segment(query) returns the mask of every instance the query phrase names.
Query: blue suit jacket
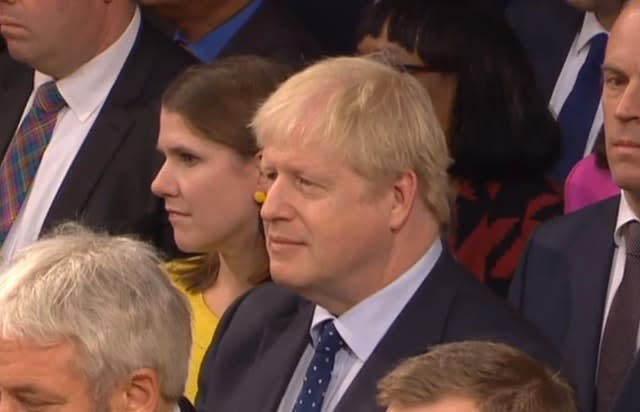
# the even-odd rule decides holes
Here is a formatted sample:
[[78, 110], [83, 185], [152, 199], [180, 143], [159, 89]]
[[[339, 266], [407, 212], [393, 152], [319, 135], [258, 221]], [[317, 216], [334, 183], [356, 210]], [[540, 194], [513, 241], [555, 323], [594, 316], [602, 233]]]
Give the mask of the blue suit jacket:
[[533, 235], [522, 257], [520, 267], [513, 279], [509, 296], [510, 301], [522, 311], [523, 315], [532, 321], [561, 352], [565, 373], [573, 383], [581, 411], [590, 412], [594, 410], [596, 370], [605, 303], [614, 249], [614, 233], [620, 197], [616, 196], [576, 212], [542, 224]]
[[[452, 257], [448, 252], [444, 251], [429, 275], [393, 323], [353, 381], [336, 407], [335, 412], [382, 412], [375, 399], [377, 381], [405, 358], [425, 352], [430, 346], [440, 343], [473, 339], [497, 341], [513, 345], [554, 366], [558, 365], [558, 355], [533, 327], [518, 316], [512, 308], [469, 275]], [[214, 343], [206, 355], [201, 369], [198, 395], [196, 406], [199, 412], [243, 412], [247, 411], [276, 412], [301, 355], [309, 341], [309, 327], [313, 314], [314, 304], [277, 285], [271, 283], [255, 289], [227, 310], [216, 332]]]

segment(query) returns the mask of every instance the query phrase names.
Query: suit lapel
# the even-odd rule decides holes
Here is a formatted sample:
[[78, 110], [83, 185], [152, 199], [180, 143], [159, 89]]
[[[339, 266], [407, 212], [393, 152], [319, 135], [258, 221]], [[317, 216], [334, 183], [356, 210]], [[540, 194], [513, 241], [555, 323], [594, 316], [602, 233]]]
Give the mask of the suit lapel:
[[455, 296], [457, 287], [457, 283], [452, 276], [456, 273], [452, 268], [453, 262], [448, 252], [444, 250], [436, 265], [408, 303], [374, 350], [359, 372], [336, 408], [336, 412], [360, 412], [383, 411], [376, 403], [375, 396], [378, 381], [398, 364], [399, 360], [426, 352], [430, 346], [440, 343], [443, 338], [447, 316]]
[[612, 409], [613, 412], [636, 412], [640, 410], [640, 391], [638, 390], [640, 387], [640, 357], [637, 353], [633, 364], [626, 375], [619, 393]]
[[566, 253], [572, 259], [568, 261], [572, 281], [569, 325], [571, 325], [564, 347], [564, 356], [570, 370], [575, 371], [576, 388], [592, 388], [585, 392], [576, 394], [588, 411], [593, 409], [593, 392], [604, 309], [614, 249], [613, 236], [619, 202], [619, 197], [605, 203], [585, 226], [585, 229]]
[[142, 89], [145, 82], [145, 76], [150, 72], [153, 59], [153, 46], [146, 37], [143, 22], [137, 39], [124, 66], [103, 106], [79, 151], [71, 165], [53, 202], [43, 226], [43, 231], [60, 221], [68, 219], [70, 210], [76, 210], [81, 214], [97, 183], [126, 137], [135, 120], [135, 116], [129, 104], [135, 100], [143, 93]]
[[275, 319], [266, 326], [260, 344], [252, 370], [256, 371], [252, 379], [251, 387], [256, 388], [257, 394], [239, 403], [247, 406], [239, 410], [266, 411], [276, 412], [304, 350], [309, 342], [309, 329], [313, 314], [314, 305], [303, 300], [296, 312], [290, 315]]
[[0, 109], [2, 113], [0, 116], [0, 158], [3, 157], [14, 135], [27, 102], [31, 93], [33, 86], [33, 70], [26, 66], [12, 60], [7, 56], [3, 56], [2, 63], [0, 63], [0, 67], [6, 66], [0, 69], [1, 84], [0, 99]]

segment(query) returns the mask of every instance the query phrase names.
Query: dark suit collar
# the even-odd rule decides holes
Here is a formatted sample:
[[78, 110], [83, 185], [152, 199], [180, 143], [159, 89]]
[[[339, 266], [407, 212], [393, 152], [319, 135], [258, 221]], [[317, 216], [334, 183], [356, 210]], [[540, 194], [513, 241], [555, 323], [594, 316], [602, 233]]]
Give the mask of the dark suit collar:
[[336, 412], [368, 412], [382, 410], [376, 403], [375, 396], [378, 380], [396, 366], [399, 359], [424, 353], [429, 347], [442, 341], [447, 318], [450, 308], [453, 303], [458, 285], [455, 276], [457, 272], [456, 265], [449, 252], [445, 249], [427, 278], [422, 284], [387, 332], [357, 375], [337, 406]]
[[188, 399], [187, 399], [183, 397], [178, 401], [178, 405], [180, 412], [196, 412], [196, 410]]
[[0, 153], [5, 153], [13, 137], [18, 125], [23, 112], [33, 88], [33, 79], [34, 73], [33, 69], [10, 58], [8, 54], [0, 55], [0, 106], [2, 113], [0, 116]]
[[[600, 203], [590, 208], [591, 212], [585, 210], [588, 220], [584, 224], [581, 232], [576, 234], [574, 243], [565, 251], [567, 270], [572, 280], [569, 327], [566, 338], [564, 358], [569, 370], [574, 371], [575, 384], [578, 389], [577, 396], [587, 411], [593, 408], [593, 393], [604, 309], [614, 250], [613, 234], [615, 227], [620, 196]], [[582, 393], [579, 388], [592, 388]]]
[[309, 330], [315, 305], [302, 299], [296, 310], [274, 319], [265, 327], [256, 356], [256, 362], [253, 367], [261, 371], [257, 382], [253, 382], [257, 392], [262, 392], [262, 395], [254, 397], [261, 400], [260, 410], [267, 411], [277, 411], [291, 378], [310, 339]]
[[102, 108], [79, 151], [71, 165], [49, 211], [43, 226], [43, 231], [61, 221], [69, 218], [69, 210], [82, 211], [106, 167], [111, 161], [118, 148], [122, 144], [134, 122], [136, 112], [132, 106], [143, 92], [143, 88], [146, 83], [145, 78], [153, 69], [154, 59], [154, 47], [152, 40], [146, 34], [146, 25], [143, 19], [136, 41], [121, 71]]

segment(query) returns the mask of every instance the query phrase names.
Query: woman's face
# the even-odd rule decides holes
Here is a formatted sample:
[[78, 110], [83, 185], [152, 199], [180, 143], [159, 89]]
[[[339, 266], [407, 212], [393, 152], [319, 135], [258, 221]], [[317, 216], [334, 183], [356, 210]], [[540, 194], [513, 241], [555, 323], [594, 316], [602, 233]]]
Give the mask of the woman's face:
[[259, 208], [252, 198], [257, 188], [259, 172], [256, 159], [244, 159], [230, 148], [202, 137], [189, 126], [181, 115], [163, 109], [161, 115], [158, 148], [165, 156], [164, 164], [152, 183], [151, 188], [154, 194], [163, 198], [174, 233], [176, 244], [183, 252], [198, 253], [223, 252], [230, 249], [235, 251], [246, 239], [255, 237], [259, 227]]
[[[453, 106], [457, 85], [457, 78], [454, 74], [432, 71], [427, 71], [413, 70], [408, 67], [408, 71], [422, 84], [429, 94], [437, 117], [444, 132], [449, 138], [449, 132], [451, 125], [451, 118]], [[386, 22], [379, 37], [366, 36], [358, 43], [358, 54], [363, 55], [380, 52], [384, 52], [388, 56], [398, 65], [418, 67], [428, 67], [428, 62], [423, 62], [416, 52], [410, 52], [398, 44], [389, 41], [387, 37], [387, 26]]]

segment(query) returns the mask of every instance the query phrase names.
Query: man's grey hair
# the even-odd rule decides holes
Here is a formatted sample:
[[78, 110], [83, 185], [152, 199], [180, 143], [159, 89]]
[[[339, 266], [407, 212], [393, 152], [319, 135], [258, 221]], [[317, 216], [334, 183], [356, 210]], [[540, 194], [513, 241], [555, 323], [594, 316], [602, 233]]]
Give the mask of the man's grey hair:
[[76, 224], [66, 224], [56, 230], [54, 234], [38, 241], [23, 251], [0, 275], [0, 339], [20, 341], [45, 346], [71, 342], [78, 353], [77, 366], [92, 387], [98, 400], [102, 399], [133, 372], [142, 368], [150, 368], [157, 372], [162, 397], [168, 402], [174, 403], [184, 392], [191, 346], [190, 309], [185, 297], [173, 287], [154, 249], [145, 243], [125, 237], [114, 237], [93, 232]]

